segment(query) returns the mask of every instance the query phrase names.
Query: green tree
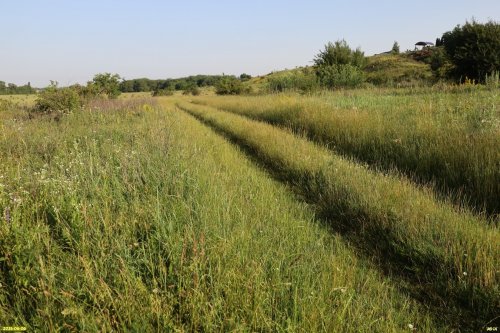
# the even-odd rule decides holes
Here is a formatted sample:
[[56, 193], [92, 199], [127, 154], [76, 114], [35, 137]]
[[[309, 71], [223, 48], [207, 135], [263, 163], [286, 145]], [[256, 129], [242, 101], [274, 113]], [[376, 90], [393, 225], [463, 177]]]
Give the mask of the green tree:
[[252, 77], [251, 75], [244, 73], [240, 75], [240, 80], [243, 81], [247, 81], [251, 79]]
[[121, 94], [120, 87], [120, 77], [118, 74], [104, 73], [94, 75], [93, 81], [89, 82], [88, 86], [92, 86], [96, 91], [98, 95], [106, 95], [110, 98], [117, 98]]
[[500, 70], [500, 24], [496, 22], [492, 21], [482, 24], [472, 20], [472, 22], [467, 22], [462, 26], [459, 25], [451, 31], [444, 33], [441, 40], [448, 55], [455, 68], [451, 73], [456, 79], [465, 79], [465, 77], [483, 82], [488, 74]]
[[400, 52], [400, 47], [398, 42], [396, 40], [393, 45], [392, 50], [391, 49], [392, 54], [399, 54]]

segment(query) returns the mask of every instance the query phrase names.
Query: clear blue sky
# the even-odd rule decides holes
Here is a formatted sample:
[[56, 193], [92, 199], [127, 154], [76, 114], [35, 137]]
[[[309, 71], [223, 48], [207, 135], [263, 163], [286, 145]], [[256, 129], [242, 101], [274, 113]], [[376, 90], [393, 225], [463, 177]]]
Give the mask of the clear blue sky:
[[200, 0], [171, 1], [149, 0], [2, 0], [0, 4], [0, 21], [2, 25], [0, 36], [0, 80], [20, 84], [30, 81], [33, 86], [44, 86], [55, 79], [62, 85], [90, 81], [95, 73], [104, 72], [117, 73], [126, 78], [170, 78], [196, 74], [265, 74], [273, 70], [308, 65], [318, 51], [326, 42], [345, 38], [351, 47], [360, 47], [368, 55], [389, 50], [394, 41], [399, 41], [402, 50], [413, 49], [413, 44], [420, 40], [433, 41], [447, 31], [473, 17], [482, 23], [489, 19], [500, 21], [500, 0], [421, 0], [417, 1], [325, 0], [294, 1], [276, 0], [222, 0], [218, 1]]

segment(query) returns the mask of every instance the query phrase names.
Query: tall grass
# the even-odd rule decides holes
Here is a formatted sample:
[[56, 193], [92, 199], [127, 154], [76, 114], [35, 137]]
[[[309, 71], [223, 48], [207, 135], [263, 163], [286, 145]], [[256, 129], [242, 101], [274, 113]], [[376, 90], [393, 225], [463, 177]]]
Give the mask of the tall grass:
[[351, 238], [367, 255], [376, 257], [385, 268], [397, 275], [402, 275], [413, 281], [427, 298], [435, 298], [446, 308], [460, 308], [467, 320], [484, 324], [496, 315], [500, 306], [499, 290], [500, 234], [497, 228], [466, 212], [458, 212], [452, 206], [438, 201], [430, 191], [415, 186], [405, 179], [380, 174], [332, 154], [327, 150], [270, 125], [253, 121], [243, 117], [209, 107], [185, 103], [179, 103], [181, 108], [198, 117], [244, 146], [280, 177], [294, 185], [318, 207], [318, 213], [330, 220], [333, 228]]
[[403, 93], [390, 90], [375, 91], [339, 92], [307, 97], [292, 95], [278, 95], [251, 97], [209, 98], [199, 99], [195, 102], [214, 106], [255, 119], [265, 121], [306, 133], [308, 137], [324, 144], [338, 153], [386, 170], [396, 168], [410, 177], [424, 183], [432, 182], [442, 194], [452, 197], [457, 204], [465, 203], [477, 211], [485, 211], [494, 215], [500, 213], [500, 95], [494, 90], [473, 89], [469, 91], [444, 93], [430, 89], [421, 89], [416, 92]]
[[399, 332], [408, 330], [410, 324], [421, 333], [445, 330], [417, 303], [396, 289], [391, 279], [383, 277], [338, 236], [319, 226], [313, 212], [307, 205], [298, 203], [285, 187], [270, 179], [232, 146], [191, 117], [168, 106], [163, 109], [151, 103], [126, 105], [116, 101], [118, 109], [109, 104], [64, 116], [57, 123], [47, 118], [26, 119], [0, 113], [0, 212], [0, 324], [5, 325], [26, 325], [29, 331], [105, 332], [116, 331], [150, 332], [189, 331]]

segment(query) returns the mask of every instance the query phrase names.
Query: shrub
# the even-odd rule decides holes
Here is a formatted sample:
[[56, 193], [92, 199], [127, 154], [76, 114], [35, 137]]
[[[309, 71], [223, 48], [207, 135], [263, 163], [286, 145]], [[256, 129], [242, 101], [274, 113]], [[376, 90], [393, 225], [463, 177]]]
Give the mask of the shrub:
[[201, 94], [201, 90], [196, 85], [192, 85], [188, 87], [183, 91], [183, 95], [190, 95], [197, 96]]
[[215, 87], [216, 89], [216, 93], [219, 95], [236, 95], [241, 94], [244, 90], [244, 88], [240, 80], [239, 80], [234, 77], [230, 76], [226, 76], [219, 80]]
[[444, 47], [440, 46], [432, 48], [432, 52], [429, 59], [430, 65], [435, 77], [439, 79], [443, 79], [447, 77], [449, 72], [451, 71], [453, 67], [449, 60]]
[[117, 98], [121, 94], [120, 87], [120, 77], [118, 74], [105, 73], [101, 74], [96, 74], [93, 79], [93, 81], [89, 82], [87, 86], [90, 89], [95, 89], [98, 95], [107, 95], [108, 98]]
[[321, 50], [315, 57], [313, 61], [317, 67], [326, 66], [341, 65], [345, 65], [349, 64], [360, 68], [364, 66], [366, 62], [363, 52], [358, 47], [356, 50], [352, 50], [349, 46], [345, 40], [341, 40], [334, 43], [329, 42], [325, 45], [324, 50]]
[[364, 78], [361, 69], [366, 63], [366, 59], [363, 52], [359, 48], [352, 50], [344, 39], [333, 43], [330, 42], [325, 45], [324, 50], [320, 51], [313, 60], [316, 66], [316, 71], [320, 84], [328, 88], [349, 87], [354, 87], [358, 86], [362, 83]]
[[64, 114], [70, 113], [79, 109], [83, 106], [83, 101], [76, 88], [58, 88], [56, 82], [52, 82], [50, 86], [41, 93], [39, 95], [31, 112], [37, 114], [49, 114], [53, 113]]
[[341, 65], [322, 66], [317, 69], [317, 75], [321, 84], [322, 85], [329, 88], [344, 88], [342, 87], [350, 88], [359, 86], [363, 82], [364, 78], [363, 72], [358, 67], [348, 64], [339, 64]]
[[314, 90], [318, 88], [318, 82], [317, 78], [314, 73], [303, 70], [297, 71], [290, 71], [277, 74], [269, 77], [268, 82], [268, 90], [271, 92], [298, 91], [306, 92]]

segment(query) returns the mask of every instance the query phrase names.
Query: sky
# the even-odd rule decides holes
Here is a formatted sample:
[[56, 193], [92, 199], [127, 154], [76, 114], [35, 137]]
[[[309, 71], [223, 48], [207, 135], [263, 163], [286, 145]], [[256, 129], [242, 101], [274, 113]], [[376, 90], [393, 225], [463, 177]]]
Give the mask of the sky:
[[126, 79], [140, 78], [163, 79], [199, 74], [241, 74], [262, 75], [275, 70], [310, 65], [314, 57], [327, 42], [345, 39], [352, 48], [360, 47], [367, 56], [390, 50], [395, 40], [399, 43], [402, 51], [413, 48], [417, 41], [434, 41], [445, 32], [473, 18], [482, 23], [488, 20], [500, 21], [500, 0], [421, 0], [417, 1], [359, 0], [330, 1], [322, 0], [295, 1], [273, 0], [223, 0], [217, 1], [187, 0], [183, 1], [157, 0], [0, 0], [0, 20], [2, 27], [0, 34], [0, 80], [20, 85], [29, 82], [36, 87], [46, 86], [53, 79], [63, 86], [90, 81], [96, 73], [116, 73]]

